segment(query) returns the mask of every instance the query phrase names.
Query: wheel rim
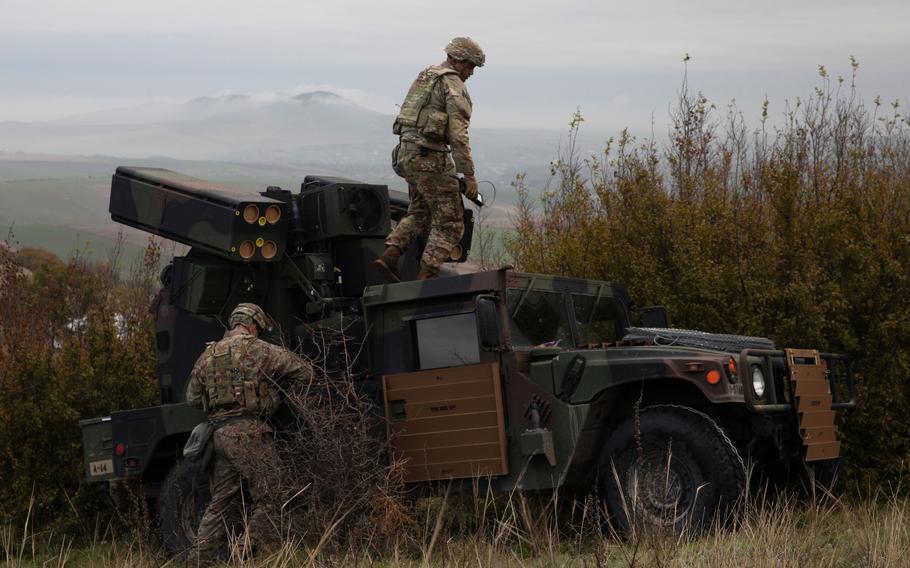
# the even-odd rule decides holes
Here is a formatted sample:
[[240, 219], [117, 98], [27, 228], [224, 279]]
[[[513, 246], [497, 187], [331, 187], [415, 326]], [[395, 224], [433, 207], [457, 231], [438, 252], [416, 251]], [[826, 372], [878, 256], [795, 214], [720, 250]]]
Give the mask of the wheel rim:
[[688, 518], [695, 500], [696, 490], [693, 473], [685, 462], [674, 457], [670, 448], [648, 447], [637, 455], [627, 471], [625, 483], [628, 493], [626, 497], [637, 515], [658, 526], [673, 526]]

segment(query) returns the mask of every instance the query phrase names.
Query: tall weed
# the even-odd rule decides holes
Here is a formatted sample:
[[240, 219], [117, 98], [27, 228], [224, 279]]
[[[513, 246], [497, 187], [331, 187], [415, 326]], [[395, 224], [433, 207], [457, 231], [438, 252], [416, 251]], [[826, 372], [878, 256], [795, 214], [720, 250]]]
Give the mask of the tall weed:
[[0, 442], [0, 522], [22, 523], [26, 517], [36, 526], [75, 530], [89, 536], [95, 514], [109, 515], [97, 487], [89, 487], [84, 481], [79, 419], [107, 414], [112, 410], [153, 404], [156, 392], [153, 327], [149, 309], [160, 250], [158, 244], [151, 240], [143, 262], [132, 269], [128, 278], [120, 279], [116, 254], [107, 263], [91, 263], [78, 250], [66, 263], [35, 249], [14, 250], [8, 246], [0, 248]]
[[516, 265], [523, 270], [625, 282], [637, 306], [666, 305], [674, 327], [770, 337], [780, 346], [845, 352], [857, 358], [860, 403], [843, 424], [845, 453], [851, 457], [848, 474], [863, 486], [891, 480], [910, 463], [910, 121], [897, 102], [885, 106], [877, 98], [869, 108], [855, 93], [857, 63], [852, 59], [854, 75], [848, 80], [830, 78], [823, 67], [813, 95], [785, 106], [779, 126], [772, 126], [767, 101], [754, 128], [748, 128], [742, 112], [731, 104], [723, 114], [705, 97], [684, 83], [670, 117], [671, 128], [667, 141], [637, 140], [625, 130], [597, 156], [580, 157], [573, 147], [582, 117], [574, 116], [567, 143], [553, 164], [550, 184], [537, 192], [518, 177], [519, 204], [514, 217], [515, 233], [506, 243]]

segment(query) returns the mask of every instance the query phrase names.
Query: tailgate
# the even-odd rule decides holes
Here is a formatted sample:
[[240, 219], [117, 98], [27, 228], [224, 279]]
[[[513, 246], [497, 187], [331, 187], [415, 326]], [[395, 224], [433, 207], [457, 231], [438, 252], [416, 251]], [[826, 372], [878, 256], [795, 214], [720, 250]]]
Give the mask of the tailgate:
[[109, 417], [94, 418], [80, 421], [79, 425], [82, 430], [85, 473], [88, 482], [106, 481], [114, 478], [111, 418]]

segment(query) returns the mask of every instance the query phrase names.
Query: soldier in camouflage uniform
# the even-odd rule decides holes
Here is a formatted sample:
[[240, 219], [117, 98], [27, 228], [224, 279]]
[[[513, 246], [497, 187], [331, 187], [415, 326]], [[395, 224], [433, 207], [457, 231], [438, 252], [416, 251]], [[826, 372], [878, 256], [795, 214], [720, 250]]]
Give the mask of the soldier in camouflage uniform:
[[421, 72], [411, 86], [393, 126], [393, 133], [400, 135], [400, 146], [397, 153], [396, 170], [408, 180], [410, 203], [407, 214], [387, 238], [385, 251], [373, 264], [391, 282], [399, 282], [398, 262], [401, 254], [418, 235], [430, 229], [426, 247], [422, 256], [419, 280], [438, 277], [442, 263], [448, 260], [463, 234], [463, 208], [456, 173], [463, 173], [466, 184], [466, 196], [470, 199], [476, 198], [478, 190], [468, 136], [468, 127], [472, 111], [472, 103], [464, 83], [478, 67], [485, 65], [485, 54], [477, 43], [466, 37], [455, 37], [446, 47], [447, 60], [439, 65], [429, 67]]
[[265, 421], [275, 412], [281, 401], [281, 393], [275, 380], [283, 378], [307, 382], [313, 375], [309, 364], [285, 349], [258, 339], [259, 331], [270, 329], [270, 320], [258, 305], [241, 302], [230, 315], [230, 329], [220, 341], [209, 343], [193, 368], [187, 387], [186, 399], [189, 404], [203, 408], [215, 426], [213, 466], [210, 479], [212, 500], [202, 518], [189, 560], [206, 564], [214, 561], [240, 504], [242, 483], [248, 488], [252, 511], [249, 517], [248, 536], [250, 546], [267, 547], [276, 543], [280, 535], [277, 528], [280, 512], [273, 504], [276, 488], [275, 472], [279, 462], [270, 425]]

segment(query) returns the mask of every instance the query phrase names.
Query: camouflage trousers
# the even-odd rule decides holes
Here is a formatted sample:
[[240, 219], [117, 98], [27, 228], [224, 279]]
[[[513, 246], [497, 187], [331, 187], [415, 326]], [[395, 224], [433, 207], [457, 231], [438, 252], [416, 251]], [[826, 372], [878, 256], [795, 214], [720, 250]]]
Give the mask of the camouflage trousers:
[[[215, 431], [213, 465], [210, 479], [211, 501], [201, 520], [189, 558], [203, 564], [214, 562], [218, 557], [218, 551], [225, 542], [228, 531], [237, 519], [246, 520], [246, 539], [241, 541], [252, 547], [270, 547], [280, 540], [280, 510], [276, 501], [278, 497], [277, 472], [279, 461], [271, 430], [267, 425], [255, 418], [230, 423]], [[237, 517], [243, 497], [242, 490], [245, 486], [248, 491], [251, 511], [249, 516]]]
[[422, 267], [435, 274], [439, 272], [441, 265], [450, 259], [451, 252], [460, 241], [464, 230], [462, 199], [453, 163], [447, 152], [426, 150], [413, 143], [402, 142], [398, 157], [398, 164], [408, 181], [410, 202], [407, 214], [398, 224], [386, 239], [386, 243], [405, 251], [415, 238], [429, 229], [428, 240], [421, 259]]

